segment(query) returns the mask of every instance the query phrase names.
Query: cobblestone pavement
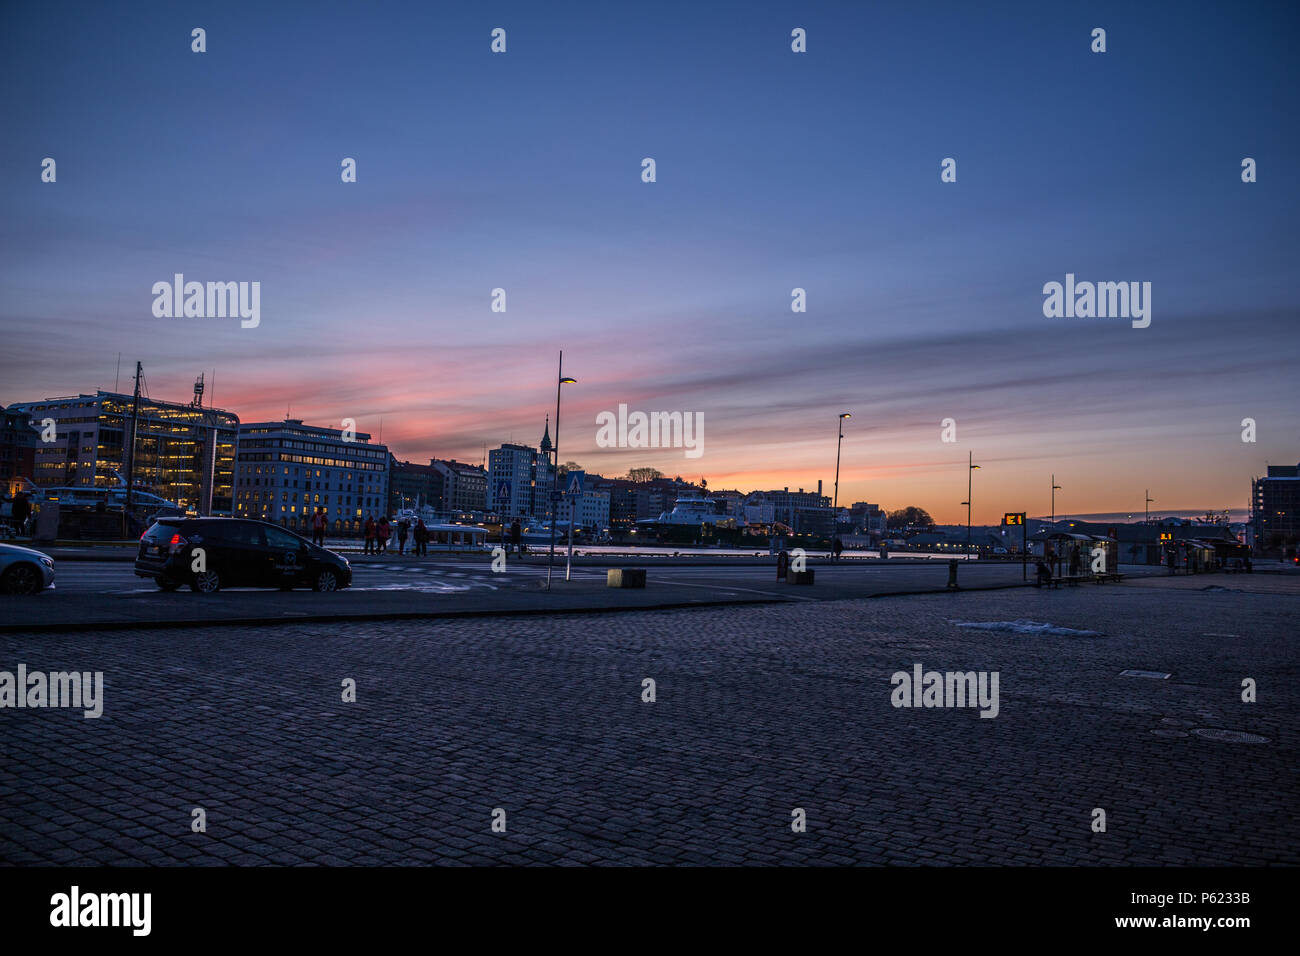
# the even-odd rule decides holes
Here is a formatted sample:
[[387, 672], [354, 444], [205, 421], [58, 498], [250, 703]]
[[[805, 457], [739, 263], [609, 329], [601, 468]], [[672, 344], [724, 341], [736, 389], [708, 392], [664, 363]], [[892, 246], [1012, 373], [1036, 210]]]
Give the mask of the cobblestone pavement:
[[[104, 671], [104, 714], [88, 721], [79, 710], [0, 709], [0, 860], [7, 863], [218, 864], [664, 864], [1255, 864], [1300, 862], [1297, 804], [1297, 596], [1110, 586], [1053, 592], [1020, 590], [825, 603], [531, 618], [0, 636], [0, 669]], [[1001, 712], [987, 720], [972, 709], [893, 708], [890, 675], [918, 663], [927, 670], [998, 671]], [[1097, 636], [1027, 634], [956, 627], [1016, 618], [1102, 632]], [[1197, 734], [1198, 729], [1248, 731], [1267, 743], [1233, 743]], [[1169, 672], [1168, 680], [1119, 676], [1127, 668]], [[1258, 681], [1258, 703], [1241, 702], [1241, 681]], [[190, 832], [194, 807], [207, 811], [207, 833]], [[357, 702], [340, 702], [343, 678], [357, 681]], [[792, 809], [806, 810], [807, 833], [791, 832]], [[506, 810], [506, 833], [491, 832], [493, 808]], [[1107, 811], [1107, 832], [1091, 831], [1094, 807]], [[642, 679], [656, 680], [657, 701], [642, 702]]]

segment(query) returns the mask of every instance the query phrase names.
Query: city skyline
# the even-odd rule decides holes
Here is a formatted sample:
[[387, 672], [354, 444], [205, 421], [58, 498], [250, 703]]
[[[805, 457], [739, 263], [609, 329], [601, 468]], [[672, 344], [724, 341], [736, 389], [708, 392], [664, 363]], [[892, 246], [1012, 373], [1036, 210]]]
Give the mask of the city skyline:
[[[719, 485], [716, 481], [709, 485], [707, 473], [693, 476], [670, 470], [660, 472], [662, 478], [699, 486], [703, 481], [709, 492], [738, 491], [747, 496], [784, 489], [810, 493], [826, 491], [824, 478], [819, 486], [817, 478], [807, 487], [775, 484], [749, 487]], [[1048, 520], [1051, 516], [1057, 520], [1108, 521], [1134, 521], [1140, 517], [1137, 512], [1123, 510], [1104, 512], [1072, 512], [1061, 507], [1063, 498], [1052, 516], [1046, 510], [1040, 514], [1029, 508], [1021, 508], [1034, 520]], [[1251, 509], [1217, 508], [1195, 509], [1165, 509], [1157, 507], [1150, 511], [1149, 516], [1152, 521], [1164, 518], [1213, 518], [1226, 513], [1231, 521], [1240, 522], [1249, 519]], [[488, 474], [488, 453], [504, 447], [528, 447], [536, 454], [542, 442], [531, 442], [524, 438], [512, 439], [494, 446], [484, 445], [482, 455], [477, 463], [471, 458], [461, 461], [445, 455], [430, 455], [428, 460], [477, 468]], [[379, 432], [370, 432], [363, 428], [355, 429], [357, 441], [383, 447], [390, 453], [394, 462], [403, 465], [420, 464], [383, 440], [382, 425]], [[348, 429], [344, 423], [323, 424], [287, 416], [259, 421], [240, 419], [238, 426], [242, 429], [251, 425], [276, 425], [282, 422], [298, 421], [312, 429], [330, 431], [341, 434]], [[590, 474], [609, 479], [624, 479], [628, 473], [602, 473], [566, 455], [559, 465], [575, 464]], [[909, 499], [905, 504], [901, 502], [871, 502], [891, 511], [914, 506], [929, 509], [926, 502]], [[237, 415], [237, 410], [211, 404], [212, 392], [205, 380], [203, 394], [204, 408]], [[100, 391], [130, 401], [130, 391], [121, 391], [120, 372], [115, 377], [114, 388]], [[89, 397], [91, 393], [81, 395], [47, 396], [40, 401], [64, 401], [81, 397]], [[1000, 516], [1005, 512], [999, 512], [987, 521], [973, 521], [979, 525], [992, 526], [1000, 523]], [[966, 523], [960, 520], [948, 521], [935, 519], [938, 525], [959, 526]], [[1159, 499], [1146, 498], [1151, 489], [1143, 489], [1144, 504], [1155, 504]], [[550, 420], [547, 412], [543, 432], [549, 436]], [[839, 506], [846, 511], [854, 503], [847, 500]], [[1064, 487], [1054, 484], [1058, 477], [1054, 475], [1051, 480], [1057, 490], [1062, 491]], [[171, 399], [154, 395], [148, 397], [166, 402]], [[147, 394], [147, 387], [142, 394]]]
[[[516, 4], [482, 14], [404, 6], [353, 14], [345, 32], [275, 9], [204, 13], [208, 52], [190, 52], [191, 12], [131, 16], [133, 58], [121, 57], [114, 13], [79, 5], [80, 33], [52, 29], [67, 12], [20, 11], [3, 43], [10, 137], [1, 156], [1, 320], [15, 343], [0, 367], [0, 404], [111, 387], [117, 361], [142, 360], [154, 395], [180, 400], [200, 372], [216, 370], [214, 401], [249, 422], [293, 417], [324, 426], [350, 418], [409, 459], [481, 460], [484, 445], [536, 441], [553, 399], [556, 351], [578, 383], [565, 391], [560, 456], [610, 476], [644, 465], [720, 488], [830, 487], [839, 412], [847, 410], [839, 500], [921, 505], [942, 523], [964, 523], [966, 453], [975, 451], [974, 522], [992, 524], [1005, 510], [1047, 514], [1050, 474], [1057, 475], [1059, 513], [1136, 514], [1149, 487], [1162, 515], [1248, 508], [1250, 478], [1300, 458], [1297, 310], [1292, 282], [1297, 194], [1285, 171], [1298, 134], [1275, 117], [1296, 107], [1296, 69], [1278, 22], [1247, 23], [1213, 7], [1101, 13], [1112, 42], [1105, 56], [1088, 51], [1089, 19], [1026, 5], [1021, 19], [947, 6], [923, 26], [892, 10], [753, 11], [739, 27], [720, 9], [648, 21], [620, 9], [567, 20]], [[1071, 274], [1087, 280], [1152, 282], [1151, 323], [1044, 317], [1043, 285]], [[619, 406], [701, 414], [707, 425], [705, 451], [598, 448], [596, 416]], [[154, 317], [152, 286], [179, 273], [198, 281], [260, 282], [261, 322]], [[1038, 79], [1032, 87], [988, 66], [1001, 55]], [[790, 54], [790, 27], [808, 30], [809, 53]], [[509, 30], [509, 52], [491, 55], [489, 30]], [[1259, 182], [1240, 181], [1244, 156], [1259, 161]], [[40, 182], [40, 161], [58, 159], [58, 181]], [[357, 182], [340, 182], [342, 158], [357, 159]], [[52, 80], [39, 67], [55, 54], [68, 65]], [[957, 182], [940, 182], [943, 158], [957, 158]], [[640, 181], [644, 156], [657, 159], [657, 182]], [[806, 289], [807, 313], [790, 312], [793, 288]], [[1243, 418], [1257, 422], [1257, 443], [1241, 441]], [[495, 288], [507, 290], [507, 312], [490, 311]], [[956, 443], [939, 439], [946, 418], [956, 420]], [[980, 107], [1000, 103], [996, 126]]]

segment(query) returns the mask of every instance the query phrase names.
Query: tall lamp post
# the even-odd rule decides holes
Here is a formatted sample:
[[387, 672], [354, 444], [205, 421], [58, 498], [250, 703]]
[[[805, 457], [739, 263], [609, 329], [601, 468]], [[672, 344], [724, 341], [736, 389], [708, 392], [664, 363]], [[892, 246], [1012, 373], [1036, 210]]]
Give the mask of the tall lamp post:
[[971, 546], [971, 511], [972, 483], [973, 471], [981, 467], [973, 463], [973, 451], [968, 454], [968, 497], [965, 503], [968, 510], [968, 520], [967, 525], [968, 529], [967, 542], [967, 557], [969, 561]]
[[1149, 504], [1154, 502], [1155, 499], [1150, 498], [1149, 493], [1149, 489], [1144, 491], [1145, 501], [1145, 519], [1144, 523], [1149, 524]]
[[1053, 474], [1051, 478], [1051, 485], [1052, 489], [1051, 494], [1051, 505], [1052, 523], [1055, 524], [1055, 490], [1061, 490], [1061, 486], [1057, 485]]
[[555, 548], [555, 541], [557, 514], [557, 501], [558, 467], [559, 459], [558, 446], [560, 435], [560, 409], [561, 389], [563, 384], [576, 384], [576, 379], [564, 377], [562, 371], [562, 363], [563, 353], [560, 349], [557, 379], [557, 399], [556, 432], [554, 444], [554, 452], [555, 458], [552, 477], [551, 500], [551, 522], [550, 545], [548, 557], [547, 590], [550, 591]]
[[838, 429], [837, 456], [833, 497], [833, 514], [831, 542], [831, 551], [833, 560], [837, 559], [835, 548], [838, 526], [838, 483], [843, 432], [843, 420], [851, 417], [851, 413], [841, 413], [838, 417]]

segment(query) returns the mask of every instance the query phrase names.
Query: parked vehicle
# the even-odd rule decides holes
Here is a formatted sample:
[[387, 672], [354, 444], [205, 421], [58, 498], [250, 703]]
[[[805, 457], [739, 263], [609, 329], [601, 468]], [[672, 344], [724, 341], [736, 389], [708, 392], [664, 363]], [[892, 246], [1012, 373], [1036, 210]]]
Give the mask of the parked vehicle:
[[168, 517], [159, 519], [141, 535], [134, 574], [154, 579], [160, 589], [172, 592], [184, 584], [199, 593], [214, 593], [224, 587], [277, 587], [284, 591], [306, 586], [318, 591], [334, 591], [351, 585], [352, 575], [349, 562], [339, 554], [317, 546], [294, 533], [272, 524], [249, 519]]
[[26, 595], [35, 594], [52, 586], [54, 579], [54, 560], [47, 555], [33, 549], [14, 545], [0, 544], [0, 594], [13, 594]]

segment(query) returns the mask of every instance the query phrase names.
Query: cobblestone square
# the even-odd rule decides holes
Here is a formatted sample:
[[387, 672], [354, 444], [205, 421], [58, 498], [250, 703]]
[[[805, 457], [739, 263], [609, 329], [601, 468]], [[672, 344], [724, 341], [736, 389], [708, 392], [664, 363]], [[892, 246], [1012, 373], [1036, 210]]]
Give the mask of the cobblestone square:
[[[89, 720], [73, 709], [0, 709], [0, 860], [8, 864], [595, 864], [1248, 865], [1298, 863], [1295, 595], [1123, 585], [1052, 592], [1020, 590], [800, 604], [542, 617], [0, 635], [0, 669], [103, 671], [104, 716]], [[920, 663], [928, 671], [998, 671], [1001, 703], [995, 720], [968, 709], [893, 707], [890, 676]], [[1099, 632], [1098, 636], [1034, 634], [956, 626], [1019, 620]], [[1202, 730], [1243, 731], [1268, 742], [1236, 744]], [[1168, 680], [1119, 676], [1126, 668], [1170, 673]], [[1242, 679], [1257, 681], [1258, 702], [1241, 702]], [[194, 807], [206, 811], [207, 832], [190, 831]], [[1092, 832], [1093, 808], [1106, 810], [1107, 832]], [[342, 702], [342, 681], [356, 680], [357, 702]], [[806, 812], [807, 832], [791, 832], [794, 809]], [[493, 809], [505, 810], [506, 832], [492, 832]], [[655, 680], [656, 701], [642, 702], [644, 678]]]

